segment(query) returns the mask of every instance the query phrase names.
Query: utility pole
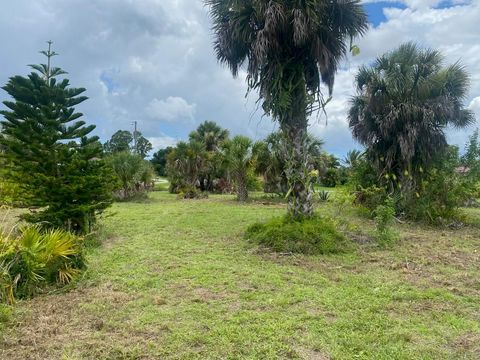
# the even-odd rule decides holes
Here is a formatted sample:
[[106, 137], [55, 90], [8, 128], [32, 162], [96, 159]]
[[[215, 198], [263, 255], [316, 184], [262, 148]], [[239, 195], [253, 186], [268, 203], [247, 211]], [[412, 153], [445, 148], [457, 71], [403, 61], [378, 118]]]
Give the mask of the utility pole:
[[133, 123], [134, 127], [134, 131], [133, 135], [134, 141], [134, 148], [135, 154], [138, 154], [137, 139], [137, 121], [134, 121]]

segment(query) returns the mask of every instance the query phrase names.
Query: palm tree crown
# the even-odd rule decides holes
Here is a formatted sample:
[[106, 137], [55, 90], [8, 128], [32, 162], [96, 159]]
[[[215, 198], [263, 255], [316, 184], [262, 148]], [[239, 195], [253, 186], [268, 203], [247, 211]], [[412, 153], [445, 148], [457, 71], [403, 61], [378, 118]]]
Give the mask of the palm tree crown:
[[462, 105], [467, 93], [470, 81], [464, 67], [458, 63], [445, 67], [442, 55], [437, 51], [429, 49], [421, 49], [413, 43], [405, 43], [397, 49], [378, 58], [372, 67], [361, 67], [356, 77], [357, 95], [352, 98], [349, 114], [349, 122], [354, 138], [367, 147], [369, 155], [382, 172], [396, 174], [421, 173], [436, 154], [446, 148], [445, 130], [447, 126], [464, 127], [474, 121], [473, 113]]
[[192, 140], [204, 143], [207, 151], [213, 151], [217, 150], [221, 143], [227, 139], [229, 135], [228, 130], [222, 128], [212, 121], [205, 121], [204, 123], [200, 124], [198, 128], [194, 131], [190, 133], [189, 137], [191, 141]]
[[214, 24], [213, 28], [216, 36], [215, 49], [218, 59], [229, 66], [235, 76], [243, 64], [247, 63], [248, 83], [250, 89], [257, 89], [265, 111], [283, 124], [313, 105], [319, 98], [321, 81], [327, 85], [331, 94], [334, 82], [334, 76], [339, 62], [349, 49], [348, 40], [365, 32], [367, 28], [367, 18], [359, 0], [312, 0], [306, 1], [276, 0], [205, 0], [211, 7], [211, 14]]

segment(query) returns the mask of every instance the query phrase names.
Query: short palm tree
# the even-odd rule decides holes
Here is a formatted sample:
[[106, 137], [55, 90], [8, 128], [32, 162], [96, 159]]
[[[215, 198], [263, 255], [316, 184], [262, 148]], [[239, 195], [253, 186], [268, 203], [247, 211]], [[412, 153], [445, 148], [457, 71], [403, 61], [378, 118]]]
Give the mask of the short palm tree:
[[203, 173], [201, 173], [199, 177], [200, 187], [202, 191], [214, 191], [213, 178], [219, 173], [221, 160], [219, 156], [219, 150], [223, 142], [227, 140], [229, 136], [228, 130], [222, 128], [212, 121], [206, 121], [199, 125], [197, 129], [189, 134], [190, 141], [194, 141], [204, 144], [207, 155], [206, 165]]
[[382, 175], [400, 181], [399, 186], [413, 186], [432, 161], [432, 159], [447, 147], [445, 129], [449, 126], [460, 128], [467, 126], [474, 121], [474, 114], [463, 105], [469, 86], [469, 78], [463, 66], [457, 63], [445, 67], [443, 57], [438, 51], [419, 48], [415, 43], [405, 43], [397, 49], [378, 58], [372, 67], [361, 67], [356, 77], [357, 95], [352, 98], [349, 114], [349, 124], [355, 138], [367, 148], [367, 153]]
[[313, 209], [309, 173], [305, 166], [308, 118], [318, 105], [324, 103], [320, 88], [322, 81], [332, 93], [334, 78], [339, 62], [349, 49], [348, 43], [352, 38], [364, 33], [367, 28], [367, 17], [359, 0], [310, 0], [306, 1], [276, 0], [204, 0], [210, 8], [216, 40], [214, 46], [218, 60], [228, 65], [235, 77], [244, 64], [247, 72], [248, 89], [258, 91], [264, 112], [279, 122], [282, 131], [288, 139], [290, 150], [288, 175], [290, 188], [288, 205], [289, 213], [295, 218], [307, 217], [313, 215]]
[[206, 156], [207, 156], [204, 144], [196, 141], [187, 142], [179, 142], [175, 148], [167, 155], [167, 172], [172, 182], [175, 183], [181, 187], [186, 187], [186, 189], [180, 189], [190, 192], [194, 195], [199, 175], [204, 169], [206, 162]]
[[132, 193], [135, 189], [136, 178], [142, 167], [143, 159], [139, 155], [133, 154], [129, 151], [121, 151], [113, 154], [107, 157], [107, 162], [110, 166], [115, 174], [122, 187], [123, 197], [127, 198], [132, 195]]
[[235, 136], [232, 140], [228, 141], [223, 144], [223, 151], [226, 168], [235, 185], [238, 201], [246, 201], [248, 198], [248, 176], [253, 170], [255, 158], [254, 152], [254, 148], [252, 140], [244, 136]]

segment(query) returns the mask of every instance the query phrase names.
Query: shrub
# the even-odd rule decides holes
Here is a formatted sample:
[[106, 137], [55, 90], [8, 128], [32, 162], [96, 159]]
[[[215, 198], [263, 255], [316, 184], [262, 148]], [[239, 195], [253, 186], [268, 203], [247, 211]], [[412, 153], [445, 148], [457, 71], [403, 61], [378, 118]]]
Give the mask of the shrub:
[[348, 250], [348, 243], [345, 237], [337, 230], [335, 222], [330, 218], [319, 216], [296, 221], [288, 217], [274, 218], [265, 223], [257, 223], [250, 226], [247, 230], [245, 234], [246, 239], [255, 243], [266, 246], [277, 252], [287, 252], [309, 254], [325, 254], [342, 252]]
[[0, 235], [0, 302], [13, 303], [15, 298], [25, 298], [33, 295], [43, 286], [50, 284], [67, 284], [86, 267], [83, 251], [82, 241], [79, 237], [62, 230], [50, 230], [45, 232], [35, 225], [21, 229], [18, 235]]
[[323, 176], [322, 176], [320, 181], [322, 186], [329, 187], [335, 187], [339, 181], [339, 174], [337, 169], [333, 168], [329, 168], [329, 170], [328, 168]]
[[250, 171], [247, 175], [247, 189], [250, 191], [262, 191], [263, 189], [263, 183], [262, 179], [256, 176], [255, 175], [254, 173]]
[[0, 173], [0, 205], [13, 205], [18, 203], [21, 196], [19, 196], [21, 190], [19, 186], [15, 183], [2, 178]]
[[457, 169], [459, 162], [458, 148], [451, 146], [440, 156], [436, 158], [431, 168], [425, 171], [420, 182], [416, 183], [416, 188], [412, 191], [408, 192], [402, 189], [402, 196], [398, 205], [398, 211], [404, 213], [409, 218], [416, 221], [424, 221], [435, 224], [445, 224], [459, 218], [458, 209], [463, 206], [472, 195], [474, 191], [474, 183], [471, 177], [466, 174], [458, 173]]
[[11, 318], [12, 318], [13, 310], [11, 306], [5, 304], [1, 304], [0, 302], [0, 330], [2, 330], [2, 326], [3, 327], [10, 322]]
[[136, 185], [137, 191], [144, 191], [153, 190], [153, 186], [155, 175], [155, 171], [153, 165], [148, 161], [142, 160], [140, 169], [136, 175]]
[[395, 209], [394, 202], [391, 198], [387, 198], [382, 205], [378, 205], [373, 212], [374, 217], [376, 226], [376, 237], [378, 242], [382, 245], [387, 245], [392, 243], [398, 239], [398, 235], [392, 227], [395, 220]]
[[385, 188], [374, 185], [368, 187], [364, 188], [360, 186], [356, 192], [355, 190], [355, 198], [354, 202], [359, 205], [363, 206], [373, 212], [378, 206], [383, 204], [387, 198], [387, 193]]
[[333, 200], [336, 206], [335, 207], [335, 211], [337, 216], [340, 216], [343, 211], [348, 207], [354, 203], [355, 197], [351, 192], [346, 189], [339, 189], [334, 193]]
[[437, 169], [433, 169], [422, 183], [422, 188], [417, 191], [413, 196], [403, 198], [400, 204], [401, 211], [405, 213], [408, 218], [417, 221], [425, 221], [434, 224], [444, 224], [449, 221], [456, 219], [458, 216], [458, 209], [465, 204], [471, 193], [469, 183], [465, 182], [461, 175], [453, 173], [449, 173]]
[[178, 199], [197, 199], [208, 198], [208, 193], [199, 191], [196, 187], [192, 186], [185, 185], [179, 189], [177, 195]]

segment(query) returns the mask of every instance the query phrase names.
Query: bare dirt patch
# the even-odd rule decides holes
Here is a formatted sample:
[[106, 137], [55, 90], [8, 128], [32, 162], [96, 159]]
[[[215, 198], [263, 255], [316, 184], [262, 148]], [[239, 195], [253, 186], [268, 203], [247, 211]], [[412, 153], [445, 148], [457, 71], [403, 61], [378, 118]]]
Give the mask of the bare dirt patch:
[[295, 351], [298, 356], [302, 359], [307, 360], [330, 360], [331, 358], [330, 356], [325, 353], [319, 351], [306, 348], [302, 347], [295, 347]]

